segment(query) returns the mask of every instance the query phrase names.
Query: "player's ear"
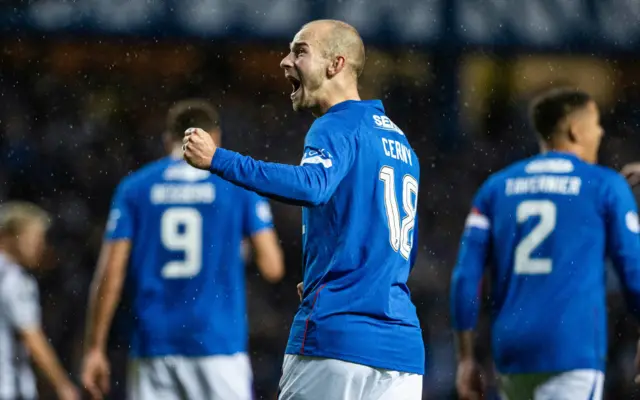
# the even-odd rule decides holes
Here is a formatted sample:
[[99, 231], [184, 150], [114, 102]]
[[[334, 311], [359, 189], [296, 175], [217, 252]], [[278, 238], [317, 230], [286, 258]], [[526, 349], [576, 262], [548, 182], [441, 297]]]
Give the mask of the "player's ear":
[[573, 143], [577, 143], [579, 138], [578, 127], [575, 123], [570, 123], [568, 127], [567, 136], [570, 142]]
[[336, 56], [331, 62], [327, 70], [327, 74], [329, 78], [330, 78], [336, 75], [345, 68], [346, 64], [346, 59], [342, 56]]

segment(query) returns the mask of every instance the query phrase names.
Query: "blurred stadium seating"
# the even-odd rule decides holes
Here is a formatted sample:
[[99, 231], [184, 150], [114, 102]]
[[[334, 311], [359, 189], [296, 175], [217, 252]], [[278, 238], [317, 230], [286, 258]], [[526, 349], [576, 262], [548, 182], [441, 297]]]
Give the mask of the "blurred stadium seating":
[[[225, 146], [260, 158], [298, 164], [306, 128], [312, 116], [292, 114], [288, 93], [290, 86], [277, 66], [293, 33], [306, 21], [322, 17], [341, 18], [359, 27], [368, 45], [368, 58], [362, 83], [363, 96], [382, 98], [391, 117], [406, 131], [422, 163], [420, 202], [420, 255], [410, 283], [428, 344], [428, 374], [425, 378], [425, 395], [430, 399], [454, 399], [455, 364], [452, 339], [448, 324], [448, 283], [459, 236], [472, 194], [487, 175], [514, 160], [536, 153], [538, 147], [526, 121], [526, 103], [532, 91], [551, 84], [570, 83], [588, 91], [601, 103], [607, 133], [600, 161], [617, 169], [624, 163], [640, 159], [640, 70], [635, 66], [640, 49], [640, 3], [636, 0], [395, 0], [326, 0], [155, 0], [88, 0], [80, 2], [36, 0], [1, 2], [0, 129], [0, 199], [21, 198], [36, 201], [55, 214], [48, 264], [60, 270], [40, 276], [46, 330], [69, 368], [77, 372], [86, 299], [112, 191], [119, 179], [130, 171], [163, 154], [160, 137], [167, 107], [185, 96], [209, 97], [222, 111]], [[285, 282], [272, 288], [260, 281], [253, 266], [248, 281], [251, 348], [258, 398], [274, 398], [290, 321], [298, 303], [295, 286], [300, 279], [300, 215], [284, 205], [274, 205], [275, 220], [286, 253], [288, 270]], [[632, 384], [636, 324], [628, 318], [614, 280], [610, 281], [610, 352], [606, 399], [640, 399]], [[114, 335], [113, 348], [126, 347], [126, 342]]]

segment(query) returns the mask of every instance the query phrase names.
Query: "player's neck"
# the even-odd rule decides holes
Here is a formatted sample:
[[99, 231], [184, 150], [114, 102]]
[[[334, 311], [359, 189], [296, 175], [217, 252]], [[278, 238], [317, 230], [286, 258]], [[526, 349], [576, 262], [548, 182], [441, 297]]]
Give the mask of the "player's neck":
[[319, 117], [323, 115], [332, 107], [342, 102], [352, 100], [357, 101], [361, 100], [356, 85], [350, 85], [346, 87], [331, 88], [327, 91], [326, 95], [322, 97], [318, 104], [317, 110], [313, 110], [312, 112], [315, 117]]
[[596, 161], [593, 156], [588, 155], [586, 151], [582, 148], [571, 143], [560, 143], [549, 146], [543, 146], [543, 152], [547, 152], [550, 151], [560, 153], [569, 154], [574, 156], [588, 163], [595, 163]]
[[183, 158], [183, 156], [182, 145], [179, 143], [175, 143], [171, 148], [170, 153], [169, 151], [169, 156], [174, 159], [179, 159]]

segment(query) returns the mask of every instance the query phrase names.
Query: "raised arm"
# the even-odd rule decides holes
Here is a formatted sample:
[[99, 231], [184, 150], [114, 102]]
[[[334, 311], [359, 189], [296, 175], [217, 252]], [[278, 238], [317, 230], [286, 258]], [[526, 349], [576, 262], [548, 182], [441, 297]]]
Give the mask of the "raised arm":
[[306, 206], [317, 206], [327, 203], [339, 184], [349, 171], [353, 163], [355, 151], [355, 138], [343, 132], [330, 132], [320, 129], [310, 132], [306, 141], [303, 159], [300, 166], [260, 161], [225, 149], [217, 148], [209, 134], [199, 129], [190, 129], [186, 133], [184, 144], [184, 158], [194, 167], [208, 170], [235, 184], [270, 198], [291, 204]]

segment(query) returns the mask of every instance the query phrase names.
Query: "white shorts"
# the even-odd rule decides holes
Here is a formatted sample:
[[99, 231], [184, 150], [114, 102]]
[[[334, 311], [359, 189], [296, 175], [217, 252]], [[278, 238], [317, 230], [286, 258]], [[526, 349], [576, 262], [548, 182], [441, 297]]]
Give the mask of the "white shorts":
[[521, 374], [503, 375], [499, 377], [503, 399], [508, 400], [602, 400], [603, 394], [604, 374], [600, 371], [587, 369], [569, 371], [557, 374]]
[[252, 371], [248, 356], [242, 353], [226, 356], [194, 357], [172, 356], [140, 359], [130, 359], [128, 367], [127, 400], [161, 400], [184, 399], [229, 400], [252, 400]]
[[312, 357], [286, 354], [284, 359], [278, 400], [421, 400], [423, 379], [421, 375], [375, 368], [334, 359]]

